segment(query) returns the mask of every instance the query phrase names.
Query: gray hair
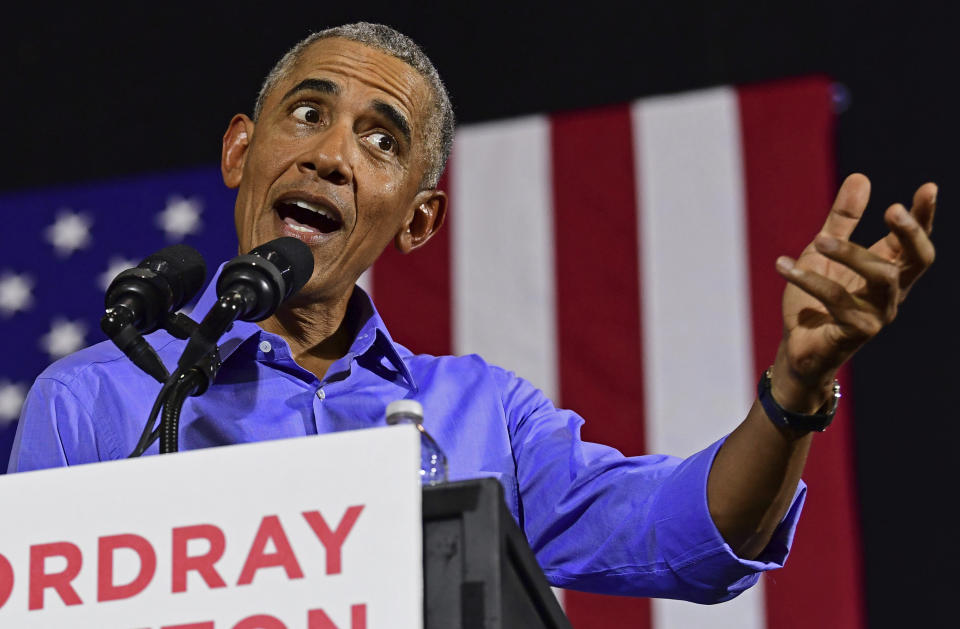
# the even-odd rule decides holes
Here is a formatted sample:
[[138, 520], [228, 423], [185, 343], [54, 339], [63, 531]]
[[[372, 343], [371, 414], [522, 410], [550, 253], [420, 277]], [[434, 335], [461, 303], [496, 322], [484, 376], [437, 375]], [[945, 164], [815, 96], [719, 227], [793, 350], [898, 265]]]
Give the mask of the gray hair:
[[359, 22], [314, 32], [291, 48], [270, 71], [262, 85], [255, 104], [253, 116], [255, 122], [259, 117], [268, 94], [285, 79], [305, 50], [314, 43], [322, 39], [339, 37], [366, 45], [406, 62], [426, 80], [431, 89], [433, 103], [422, 134], [427, 154], [427, 165], [421, 185], [425, 188], [435, 188], [443, 172], [452, 147], [455, 123], [454, 114], [448, 93], [434, 65], [416, 43], [407, 36], [386, 25], [363, 22]]

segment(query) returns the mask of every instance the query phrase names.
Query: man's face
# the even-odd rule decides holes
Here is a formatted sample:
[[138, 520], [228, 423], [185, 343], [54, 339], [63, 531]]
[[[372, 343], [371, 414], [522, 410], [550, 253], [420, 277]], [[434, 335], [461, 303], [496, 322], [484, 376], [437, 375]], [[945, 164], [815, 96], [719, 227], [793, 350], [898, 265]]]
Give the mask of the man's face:
[[299, 299], [318, 299], [347, 295], [354, 282], [393, 238], [406, 230], [422, 197], [418, 193], [426, 162], [422, 126], [428, 115], [430, 92], [425, 81], [409, 64], [351, 40], [334, 38], [317, 41], [306, 50], [287, 77], [270, 92], [255, 127], [244, 115], [235, 117], [224, 139], [224, 176], [228, 185], [239, 188], [234, 214], [241, 252], [282, 236], [294, 236], [309, 245], [315, 258], [314, 274]]

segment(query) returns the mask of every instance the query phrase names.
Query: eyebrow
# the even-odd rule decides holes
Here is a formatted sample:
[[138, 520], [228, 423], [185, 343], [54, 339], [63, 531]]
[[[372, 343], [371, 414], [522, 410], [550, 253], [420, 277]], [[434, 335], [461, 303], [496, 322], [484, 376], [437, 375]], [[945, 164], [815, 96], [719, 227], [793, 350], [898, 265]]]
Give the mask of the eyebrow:
[[411, 141], [411, 133], [410, 126], [407, 120], [400, 111], [393, 106], [385, 102], [376, 99], [372, 104], [373, 109], [388, 119], [400, 132], [404, 137], [405, 140], [409, 145]]
[[314, 91], [332, 95], [338, 95], [341, 91], [339, 85], [327, 79], [312, 79], [308, 78], [298, 83], [285, 94], [283, 98], [285, 100], [297, 93], [303, 91]]

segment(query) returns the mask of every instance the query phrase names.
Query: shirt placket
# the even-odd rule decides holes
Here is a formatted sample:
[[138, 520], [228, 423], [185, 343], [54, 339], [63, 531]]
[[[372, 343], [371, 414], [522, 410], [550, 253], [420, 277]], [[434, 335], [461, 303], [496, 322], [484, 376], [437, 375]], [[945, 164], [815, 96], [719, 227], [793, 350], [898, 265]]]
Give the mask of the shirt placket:
[[313, 434], [319, 434], [324, 410], [322, 403], [326, 396], [326, 382], [318, 380], [315, 375], [299, 366], [290, 354], [289, 347], [277, 337], [269, 338], [266, 333], [261, 333], [260, 340], [258, 344], [258, 359], [267, 363], [284, 363], [294, 366], [300, 371], [302, 376], [301, 380], [304, 386], [313, 390], [312, 405]]

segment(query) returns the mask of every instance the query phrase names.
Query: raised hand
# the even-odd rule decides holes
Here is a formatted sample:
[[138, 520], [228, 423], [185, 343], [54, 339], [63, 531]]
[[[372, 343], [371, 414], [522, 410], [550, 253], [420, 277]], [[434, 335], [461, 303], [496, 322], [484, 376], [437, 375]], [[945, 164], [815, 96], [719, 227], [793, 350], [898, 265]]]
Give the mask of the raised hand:
[[[891, 232], [868, 249], [848, 241], [866, 207], [870, 192], [869, 179], [856, 173], [845, 180], [821, 231], [796, 260], [784, 256], [777, 260], [777, 270], [788, 282], [782, 300], [784, 333], [771, 373], [772, 395], [781, 407], [793, 412], [812, 413], [820, 408], [832, 392], [830, 385], [838, 367], [896, 317], [897, 309], [916, 280], [934, 261], [934, 249], [929, 238], [935, 209], [936, 185], [926, 183], [915, 192], [911, 211], [896, 203], [883, 214]], [[722, 536], [740, 557], [756, 558], [767, 546], [792, 501], [814, 434], [774, 425], [759, 402], [755, 401], [744, 421], [727, 438], [716, 457], [708, 479], [707, 492], [710, 514]]]
[[846, 178], [820, 232], [795, 261], [783, 255], [777, 261], [776, 270], [789, 282], [782, 300], [784, 336], [776, 359], [772, 381], [774, 397], [784, 406], [800, 412], [812, 412], [822, 403], [835, 372], [854, 352], [894, 319], [898, 308], [914, 283], [934, 260], [934, 248], [929, 238], [933, 222], [937, 189], [935, 184], [926, 183], [915, 192], [910, 212], [901, 204], [892, 204], [883, 216], [891, 232], [868, 248], [850, 242], [849, 238], [862, 216], [870, 196], [870, 182], [864, 175], [854, 174]]

